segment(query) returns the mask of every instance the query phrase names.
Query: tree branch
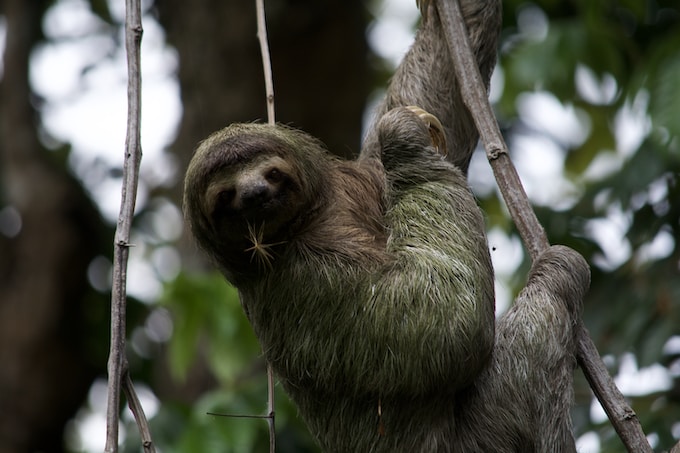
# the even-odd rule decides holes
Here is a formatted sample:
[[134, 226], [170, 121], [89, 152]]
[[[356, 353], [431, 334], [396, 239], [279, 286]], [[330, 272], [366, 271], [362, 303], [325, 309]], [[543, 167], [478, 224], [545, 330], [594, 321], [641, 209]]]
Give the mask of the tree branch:
[[[461, 12], [458, 0], [435, 0], [444, 33], [450, 50], [463, 99], [475, 122], [501, 192], [524, 243], [533, 261], [549, 246], [546, 234], [535, 215], [515, 168], [508, 155], [508, 149], [500, 132], [469, 43], [466, 27]], [[642, 452], [652, 452], [635, 413], [627, 404], [623, 396], [614, 383], [599, 355], [582, 321], [577, 328], [577, 357], [579, 364], [598, 399], [604, 408], [618, 434], [629, 451]]]
[[123, 182], [121, 198], [121, 204], [114, 242], [114, 260], [111, 311], [111, 339], [108, 366], [108, 387], [107, 432], [105, 452], [114, 453], [118, 451], [118, 432], [121, 382], [124, 378], [124, 388], [142, 436], [145, 451], [151, 453], [155, 451], [148, 429], [146, 419], [127, 371], [127, 361], [125, 355], [127, 266], [129, 254], [131, 225], [134, 213], [138, 183], [139, 169], [142, 155], [141, 146], [141, 49], [142, 30], [140, 0], [126, 0], [126, 11], [125, 28], [128, 81], [128, 108], [127, 131], [123, 169]]

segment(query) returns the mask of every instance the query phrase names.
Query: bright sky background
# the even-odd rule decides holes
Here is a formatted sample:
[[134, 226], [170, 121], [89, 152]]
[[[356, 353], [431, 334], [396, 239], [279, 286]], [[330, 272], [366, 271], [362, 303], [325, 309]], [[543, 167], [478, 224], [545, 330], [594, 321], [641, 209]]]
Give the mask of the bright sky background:
[[[36, 92], [46, 100], [42, 118], [46, 128], [56, 139], [73, 144], [71, 164], [99, 205], [106, 218], [113, 223], [118, 215], [121, 186], [120, 175], [111, 175], [108, 167], [122, 168], [126, 121], [126, 63], [123, 51], [116, 47], [84, 0], [58, 0], [43, 21], [45, 34], [53, 41], [36, 49], [31, 60], [31, 83]], [[550, 93], [537, 91], [518, 98], [518, 111], [531, 130], [516, 136], [511, 145], [514, 160], [529, 196], [537, 204], [566, 209], [579, 198], [579, 189], [563, 177], [564, 157], [563, 146], [576, 145], [585, 140], [591, 127], [586, 115], [573, 107], [563, 105]], [[146, 185], [171, 185], [181, 171], [164, 149], [173, 141], [182, 110], [175, 73], [178, 62], [175, 52], [165, 41], [164, 31], [154, 19], [145, 16], [142, 46], [143, 90], [142, 145], [144, 153], [138, 206], [147, 203]], [[369, 31], [370, 42], [375, 51], [397, 65], [413, 40], [412, 28], [419, 16], [413, 0], [385, 0], [373, 13], [378, 18]], [[150, 260], [144, 236], [136, 238], [130, 261], [129, 290], [135, 296], [152, 303], [159, 296], [162, 279], [173, 279], [181, 267], [179, 255], [171, 246], [153, 250]], [[584, 178], [594, 180], [616, 171], [649, 131], [649, 120], [645, 115], [647, 101], [644, 92], [618, 116], [615, 125], [617, 148], [597, 159], [585, 173]], [[613, 269], [629, 258], [631, 250], [623, 235], [632, 219], [618, 206], [610, 206], [608, 218], [590, 222], [590, 232], [606, 253], [596, 265]], [[102, 451], [105, 437], [105, 383], [97, 380], [90, 393], [90, 409], [77, 418], [71, 430], [72, 441], [88, 451]], [[498, 307], [502, 310], [509, 304], [510, 294], [504, 282], [515, 272], [524, 254], [518, 239], [496, 229], [488, 232], [497, 278]], [[634, 355], [624, 357], [617, 383], [626, 395], [643, 394], [670, 386], [670, 377], [660, 364], [638, 371]], [[176, 206], [162, 200], [154, 205], [149, 219], [158, 237], [171, 242], [181, 234], [182, 218]], [[576, 76], [579, 91], [584, 98], [603, 104], [609, 102], [616, 92], [616, 82], [612, 76], [600, 80], [586, 67], [579, 67]], [[483, 152], [477, 151], [470, 168], [471, 185], [478, 194], [496, 190], [492, 174]], [[542, 39], [549, 24], [540, 9], [529, 7], [519, 19], [519, 32], [533, 39]], [[667, 253], [673, 240], [668, 233], [660, 233], [641, 259], [657, 258]], [[578, 441], [580, 451], [599, 452], [598, 436], [586, 435]], [[142, 395], [148, 416], [153, 414], [159, 404], [149, 389], [143, 388]], [[503, 73], [498, 69], [492, 80], [491, 99], [497, 99], [503, 88]], [[93, 263], [93, 277], [107, 270], [109, 264], [100, 260]], [[114, 16], [122, 20], [122, 3], [110, 0]], [[0, 19], [0, 50], [4, 47], [4, 22]], [[592, 410], [595, 417], [604, 418], [603, 412], [595, 402]], [[107, 284], [92, 277], [93, 283], [104, 290]], [[680, 348], [680, 344], [668, 344], [668, 348]]]

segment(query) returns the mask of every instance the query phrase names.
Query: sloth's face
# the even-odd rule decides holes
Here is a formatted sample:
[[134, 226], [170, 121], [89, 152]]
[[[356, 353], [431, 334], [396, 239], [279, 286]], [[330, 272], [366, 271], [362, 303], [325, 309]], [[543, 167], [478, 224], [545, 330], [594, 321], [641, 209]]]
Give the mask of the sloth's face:
[[[213, 134], [201, 143], [190, 163], [185, 177], [184, 212], [198, 244], [226, 267], [239, 265], [236, 261], [240, 252], [286, 243], [300, 231], [318, 203], [320, 190], [327, 183], [322, 176], [328, 172], [324, 168], [326, 156], [321, 145], [306, 134], [279, 126], [251, 124], [234, 124]], [[227, 265], [227, 258], [234, 260]]]
[[218, 234], [236, 239], [257, 230], [265, 240], [272, 236], [281, 236], [281, 230], [297, 216], [303, 202], [302, 197], [300, 179], [293, 165], [278, 155], [260, 155], [248, 161], [238, 161], [225, 167], [215, 174], [205, 193], [204, 202], [205, 213]]

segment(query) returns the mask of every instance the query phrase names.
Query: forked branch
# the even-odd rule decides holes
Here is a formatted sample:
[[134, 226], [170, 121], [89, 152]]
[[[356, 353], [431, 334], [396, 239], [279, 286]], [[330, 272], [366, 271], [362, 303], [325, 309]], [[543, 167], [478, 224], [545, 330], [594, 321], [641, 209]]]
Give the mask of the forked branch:
[[129, 255], [131, 226], [135, 207], [141, 156], [141, 46], [142, 30], [140, 0], [126, 0], [125, 36], [127, 60], [128, 84], [128, 108], [127, 131], [123, 169], [123, 181], [120, 210], [115, 234], [114, 249], [113, 278], [111, 302], [111, 333], [108, 369], [107, 433], [105, 448], [105, 453], [116, 453], [118, 449], [118, 435], [120, 400], [120, 392], [123, 388], [141, 433], [145, 453], [155, 453], [155, 448], [151, 438], [146, 417], [140, 404], [128, 373], [125, 353], [127, 264]]

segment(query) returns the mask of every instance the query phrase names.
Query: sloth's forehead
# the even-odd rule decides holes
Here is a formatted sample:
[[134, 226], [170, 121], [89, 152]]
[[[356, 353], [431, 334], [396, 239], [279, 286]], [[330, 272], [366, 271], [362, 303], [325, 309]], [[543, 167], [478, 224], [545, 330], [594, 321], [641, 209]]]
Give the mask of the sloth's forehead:
[[257, 164], [274, 157], [281, 157], [285, 152], [285, 144], [271, 137], [247, 136], [240, 136], [220, 143], [214, 146], [210, 153], [210, 158], [223, 166], [240, 166], [248, 164]]
[[211, 179], [216, 176], [243, 170], [257, 165], [264, 161], [271, 159], [272, 153], [265, 149], [261, 148], [234, 149], [233, 147], [218, 145], [211, 148], [205, 155], [203, 161], [204, 177]]

